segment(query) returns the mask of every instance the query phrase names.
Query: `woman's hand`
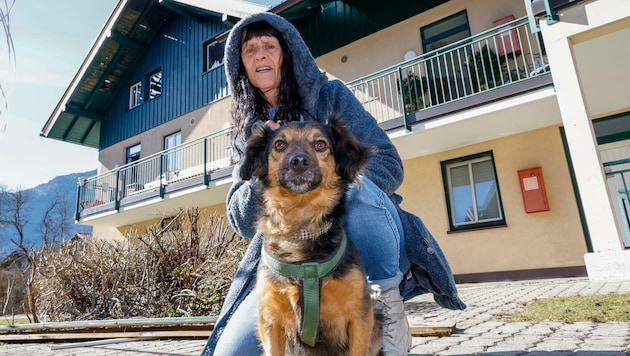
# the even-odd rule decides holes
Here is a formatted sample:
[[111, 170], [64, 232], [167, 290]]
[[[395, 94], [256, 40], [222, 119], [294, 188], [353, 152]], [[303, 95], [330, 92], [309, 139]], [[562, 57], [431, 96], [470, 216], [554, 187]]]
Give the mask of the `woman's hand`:
[[281, 125], [280, 124], [276, 122], [271, 120], [267, 120], [265, 123], [265, 125], [273, 130], [275, 130], [281, 127]]

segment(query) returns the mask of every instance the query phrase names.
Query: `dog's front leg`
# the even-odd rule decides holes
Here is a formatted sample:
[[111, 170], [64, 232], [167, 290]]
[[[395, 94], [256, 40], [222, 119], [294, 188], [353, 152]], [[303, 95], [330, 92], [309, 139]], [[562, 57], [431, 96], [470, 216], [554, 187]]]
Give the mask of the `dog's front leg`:
[[264, 321], [263, 318], [259, 318], [259, 330], [260, 336], [264, 350], [266, 356], [285, 356], [286, 338], [285, 333], [282, 327], [276, 324], [271, 324]]
[[368, 350], [370, 346], [372, 333], [372, 329], [374, 321], [372, 315], [368, 315], [364, 320], [351, 320], [348, 325], [349, 349], [349, 356], [362, 356], [369, 355]]

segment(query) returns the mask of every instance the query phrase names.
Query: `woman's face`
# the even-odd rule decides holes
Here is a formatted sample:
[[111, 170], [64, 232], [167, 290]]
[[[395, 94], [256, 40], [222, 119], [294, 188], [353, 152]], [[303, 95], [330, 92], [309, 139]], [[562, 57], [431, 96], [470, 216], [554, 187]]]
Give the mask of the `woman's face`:
[[241, 51], [241, 59], [245, 68], [246, 74], [252, 85], [260, 90], [271, 105], [275, 106], [277, 103], [281, 78], [282, 50], [278, 39], [272, 36], [261, 36], [257, 37], [253, 37], [242, 44]]

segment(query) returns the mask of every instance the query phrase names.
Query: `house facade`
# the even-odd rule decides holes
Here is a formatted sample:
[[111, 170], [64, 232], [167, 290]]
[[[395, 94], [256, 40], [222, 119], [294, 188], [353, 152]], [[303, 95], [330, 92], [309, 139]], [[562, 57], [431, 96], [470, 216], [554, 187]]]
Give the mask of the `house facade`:
[[272, 11], [290, 20], [302, 34], [321, 68], [331, 79], [343, 80], [393, 140], [404, 162], [405, 179], [398, 193], [404, 197], [402, 207], [420, 216], [443, 248], [458, 282], [587, 275], [594, 279], [630, 278], [630, 190], [630, 89], [630, 70], [624, 61], [630, 51], [630, 2], [626, 0], [560, 1], [438, 0], [410, 6], [406, 1], [389, 1], [386, 6], [376, 1], [283, 1], [269, 7], [241, 1], [227, 1], [215, 6], [199, 0], [120, 0], [78, 72], [41, 132], [44, 136], [99, 149], [99, 174], [77, 182], [76, 223], [91, 225], [99, 238], [121, 238], [127, 231], [172, 216], [179, 208], [200, 207], [209, 212], [225, 213], [225, 197], [231, 182], [230, 136], [231, 132], [230, 100], [222, 60], [223, 44], [231, 26], [248, 12]]

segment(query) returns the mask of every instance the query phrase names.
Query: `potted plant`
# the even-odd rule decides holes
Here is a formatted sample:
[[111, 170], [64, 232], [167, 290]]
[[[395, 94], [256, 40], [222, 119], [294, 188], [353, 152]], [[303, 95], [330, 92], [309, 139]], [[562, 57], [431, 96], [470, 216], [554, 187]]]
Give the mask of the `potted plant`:
[[406, 77], [401, 79], [397, 79], [398, 92], [402, 94], [406, 112], [408, 113], [420, 110], [425, 107], [424, 99], [424, 95], [428, 90], [428, 82], [425, 76], [420, 77], [412, 71], [409, 70]]
[[468, 58], [468, 69], [471, 75], [473, 82], [473, 87], [475, 92], [492, 88], [499, 84], [501, 82], [502, 74], [502, 62], [500, 56], [495, 53], [496, 52], [485, 44], [480, 50], [472, 54], [472, 56]]

